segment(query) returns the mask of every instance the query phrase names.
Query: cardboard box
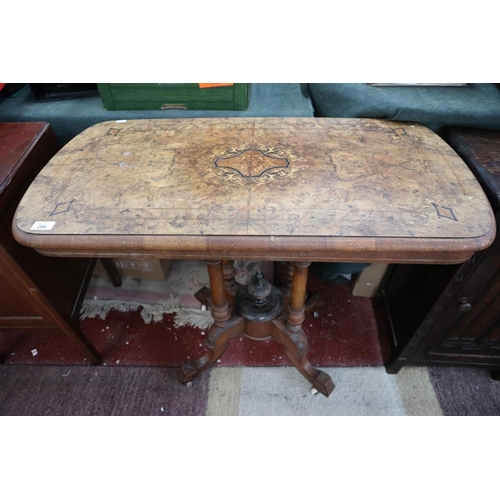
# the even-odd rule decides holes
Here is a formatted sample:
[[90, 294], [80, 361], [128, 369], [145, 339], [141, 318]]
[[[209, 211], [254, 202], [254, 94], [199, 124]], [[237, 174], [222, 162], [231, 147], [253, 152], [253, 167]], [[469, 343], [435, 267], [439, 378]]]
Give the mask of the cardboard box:
[[247, 110], [249, 103], [249, 83], [220, 84], [221, 86], [205, 86], [208, 84], [189, 83], [171, 83], [141, 84], [99, 83], [98, 88], [104, 107], [108, 110], [161, 110], [176, 109], [199, 110]]
[[[172, 262], [171, 260], [151, 258], [124, 259], [112, 259], [119, 273], [122, 278], [126, 277], [159, 281], [165, 280], [167, 278]], [[107, 273], [100, 260], [98, 260], [94, 269], [94, 275], [107, 276]]]
[[356, 296], [373, 298], [377, 293], [381, 283], [385, 276], [389, 266], [389, 264], [379, 263], [381, 264], [375, 263], [367, 267], [355, 276], [351, 282], [351, 292], [353, 296]]

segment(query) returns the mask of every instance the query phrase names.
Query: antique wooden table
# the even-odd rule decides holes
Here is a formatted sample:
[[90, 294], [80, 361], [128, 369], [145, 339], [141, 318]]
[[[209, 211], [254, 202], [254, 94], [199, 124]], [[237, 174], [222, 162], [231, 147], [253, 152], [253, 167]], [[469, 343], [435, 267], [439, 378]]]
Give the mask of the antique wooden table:
[[[312, 366], [307, 359], [307, 339], [303, 329], [308, 265], [313, 261], [417, 263], [457, 263], [467, 260], [473, 253], [490, 245], [496, 235], [493, 215], [487, 199], [470, 170], [446, 143], [422, 125], [369, 119], [293, 118], [203, 118], [105, 122], [91, 127], [69, 142], [39, 174], [19, 205], [13, 225], [14, 236], [21, 243], [49, 256], [115, 257], [145, 255], [163, 258], [206, 259], [210, 278], [212, 314], [215, 322], [207, 339], [207, 355], [180, 368], [180, 380], [186, 384], [211, 365], [223, 354], [230, 339], [243, 334], [256, 339], [272, 338], [282, 343], [291, 361], [318, 391], [328, 396], [335, 386], [328, 375]], [[234, 280], [233, 258], [293, 262], [289, 293], [283, 294], [258, 275], [247, 288], [237, 290]]]

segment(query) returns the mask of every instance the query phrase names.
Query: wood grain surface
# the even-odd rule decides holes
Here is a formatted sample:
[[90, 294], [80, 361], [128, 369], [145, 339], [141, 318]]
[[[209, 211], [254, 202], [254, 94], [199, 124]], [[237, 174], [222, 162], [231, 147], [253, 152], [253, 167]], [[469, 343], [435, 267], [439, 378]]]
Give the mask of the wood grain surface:
[[[105, 256], [143, 253], [165, 257], [241, 257], [271, 259], [293, 257], [297, 260], [343, 260], [457, 262], [492, 243], [495, 231], [491, 209], [475, 177], [455, 152], [433, 132], [417, 124], [371, 119], [297, 118], [200, 118], [105, 122], [89, 128], [66, 145], [40, 173], [20, 204], [13, 230], [19, 241], [48, 254]], [[53, 222], [51, 229], [34, 230], [37, 222]]]

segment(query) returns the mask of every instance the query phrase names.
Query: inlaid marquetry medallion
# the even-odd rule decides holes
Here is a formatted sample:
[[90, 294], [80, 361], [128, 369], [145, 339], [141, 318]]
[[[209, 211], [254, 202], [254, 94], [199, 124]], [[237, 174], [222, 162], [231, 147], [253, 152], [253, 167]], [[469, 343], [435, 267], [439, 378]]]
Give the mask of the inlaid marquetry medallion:
[[228, 151], [223, 151], [216, 153], [211, 170], [212, 174], [231, 182], [238, 184], [243, 185], [247, 182], [251, 182], [257, 184], [263, 184], [287, 177], [291, 177], [300, 169], [297, 165], [291, 163], [300, 160], [294, 153], [263, 146], [248, 146], [241, 148], [235, 148]]
[[279, 169], [282, 170], [288, 168], [290, 163], [286, 158], [274, 157], [260, 150], [245, 150], [231, 156], [227, 156], [222, 158], [217, 158], [214, 163], [217, 168], [230, 170], [239, 173], [242, 177], [253, 178], [260, 177], [267, 172]]

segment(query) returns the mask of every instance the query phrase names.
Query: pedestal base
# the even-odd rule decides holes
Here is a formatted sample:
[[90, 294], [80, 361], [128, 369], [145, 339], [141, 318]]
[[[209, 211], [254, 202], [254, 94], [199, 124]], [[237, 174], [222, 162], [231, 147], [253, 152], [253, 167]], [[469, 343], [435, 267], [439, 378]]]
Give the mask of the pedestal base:
[[285, 352], [292, 363], [306, 379], [310, 381], [315, 389], [322, 394], [328, 397], [335, 387], [332, 380], [325, 372], [318, 370], [310, 364], [306, 355], [308, 348], [307, 338], [302, 328], [295, 334], [291, 334], [287, 329], [285, 320], [282, 316], [267, 323], [255, 323], [234, 314], [225, 330], [213, 325], [208, 335], [207, 342], [208, 352], [198, 360], [191, 361], [181, 366], [178, 371], [178, 378], [181, 383], [185, 384], [196, 378], [200, 373], [214, 364], [224, 353], [228, 347], [230, 341], [243, 335], [255, 340], [263, 340], [271, 338], [283, 345]]
[[[306, 290], [307, 274], [309, 263], [294, 263], [293, 274], [290, 279], [289, 293], [285, 293], [285, 300], [281, 313], [267, 303], [259, 294], [264, 288], [261, 275], [257, 285], [252, 291], [258, 295], [252, 304], [252, 293], [239, 293], [239, 299], [246, 301], [246, 305], [239, 302], [235, 307], [234, 291], [235, 287], [230, 270], [231, 261], [207, 261], [211, 286], [210, 291], [212, 297], [208, 298], [208, 288], [196, 294], [210, 304], [215, 322], [208, 334], [206, 343], [208, 350], [204, 356], [181, 366], [178, 371], [178, 379], [184, 384], [190, 382], [203, 371], [211, 366], [223, 355], [232, 339], [244, 335], [255, 340], [273, 339], [281, 344], [290, 360], [303, 376], [311, 382], [317, 391], [328, 397], [335, 387], [329, 376], [311, 365], [306, 355], [309, 348], [307, 338], [301, 326], [304, 320], [306, 308], [315, 310], [322, 305], [321, 298], [314, 296], [306, 303]], [[256, 303], [268, 304], [262, 308], [266, 312], [263, 316], [254, 310]], [[269, 296], [271, 300], [275, 292], [270, 292]], [[240, 309], [241, 316], [234, 309]]]

